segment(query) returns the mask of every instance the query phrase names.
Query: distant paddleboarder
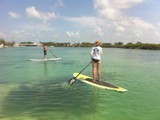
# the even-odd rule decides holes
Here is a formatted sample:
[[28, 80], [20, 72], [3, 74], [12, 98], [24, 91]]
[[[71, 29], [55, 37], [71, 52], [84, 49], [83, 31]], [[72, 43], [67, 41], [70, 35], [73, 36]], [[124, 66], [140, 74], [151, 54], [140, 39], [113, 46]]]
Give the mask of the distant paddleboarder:
[[92, 69], [93, 81], [95, 82], [96, 78], [96, 74], [98, 71], [98, 81], [100, 81], [101, 77], [101, 67], [100, 69], [101, 62], [102, 48], [99, 46], [103, 43], [99, 40], [95, 41], [95, 43], [91, 50], [91, 55], [92, 65]]
[[44, 61], [46, 58], [47, 52], [47, 48], [46, 44], [43, 44], [44, 57]]

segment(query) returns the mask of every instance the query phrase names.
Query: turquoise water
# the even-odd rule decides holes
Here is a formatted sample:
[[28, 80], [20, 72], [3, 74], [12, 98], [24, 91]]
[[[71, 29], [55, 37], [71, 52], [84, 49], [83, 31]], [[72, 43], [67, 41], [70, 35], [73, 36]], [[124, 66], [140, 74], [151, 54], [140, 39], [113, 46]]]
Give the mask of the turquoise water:
[[[160, 118], [160, 81], [160, 77], [159, 73], [160, 69], [160, 51], [140, 50], [119, 49], [103, 48], [102, 67], [101, 65], [102, 75], [102, 80], [121, 86], [128, 90], [127, 92], [123, 93], [107, 90], [99, 89], [78, 81], [72, 86], [68, 85], [67, 81], [72, 77], [72, 73], [81, 71], [90, 61], [90, 48], [50, 48], [52, 52], [63, 59], [58, 61], [36, 62], [29, 61], [29, 59], [34, 58], [34, 59], [43, 58], [43, 53], [42, 48], [36, 47], [22, 47], [18, 48], [8, 48], [0, 49], [0, 120], [159, 120]], [[89, 66], [83, 73], [91, 76], [91, 66]], [[52, 57], [52, 54], [48, 51], [48, 58]]]

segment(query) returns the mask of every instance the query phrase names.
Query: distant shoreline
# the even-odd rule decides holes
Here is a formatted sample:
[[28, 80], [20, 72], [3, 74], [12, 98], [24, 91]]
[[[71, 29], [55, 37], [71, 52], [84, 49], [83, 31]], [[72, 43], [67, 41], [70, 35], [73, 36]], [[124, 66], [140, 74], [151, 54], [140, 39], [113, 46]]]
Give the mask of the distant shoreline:
[[[102, 44], [101, 47], [104, 48], [116, 48], [131, 49], [136, 49], [151, 50], [160, 50], [160, 44], [139, 44], [141, 45], [134, 44], [120, 45], [108, 45]], [[53, 47], [78, 47], [85, 48], [94, 46], [92, 45], [77, 45], [79, 46], [71, 45], [66, 45], [68, 46], [61, 44], [63, 45], [59, 45], [51, 46], [53, 45], [48, 45], [46, 46]], [[15, 47], [40, 47], [42, 46], [36, 45], [27, 45], [13, 46], [7, 46], [3, 45], [5, 46], [1, 47], [0, 48]]]
[[[91, 47], [95, 44], [93, 43], [88, 42], [76, 43], [72, 44], [68, 42], [64, 43], [50, 42], [38, 42], [40, 43], [27, 42], [15, 43], [14, 41], [12, 42], [6, 42], [5, 40], [1, 39], [0, 40], [0, 46], [1, 46], [0, 48], [11, 47], [22, 47], [20, 46], [33, 47], [42, 46], [43, 44], [47, 44], [45, 45], [52, 47], [50, 46], [57, 47]], [[106, 48], [118, 48], [133, 49], [137, 49], [152, 50], [160, 50], [160, 44], [143, 43], [139, 42], [135, 43], [130, 43], [132, 42], [125, 44], [122, 43], [124, 42], [117, 42], [113, 44], [111, 43], [102, 43], [101, 47]]]

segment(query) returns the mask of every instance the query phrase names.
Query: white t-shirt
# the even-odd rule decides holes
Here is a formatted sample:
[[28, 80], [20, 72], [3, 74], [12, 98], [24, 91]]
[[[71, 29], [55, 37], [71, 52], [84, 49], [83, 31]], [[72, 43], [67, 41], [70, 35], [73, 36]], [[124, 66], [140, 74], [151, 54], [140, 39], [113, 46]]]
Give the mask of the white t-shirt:
[[95, 46], [97, 47], [93, 47], [91, 51], [91, 58], [98, 60], [101, 60], [102, 48], [99, 46]]

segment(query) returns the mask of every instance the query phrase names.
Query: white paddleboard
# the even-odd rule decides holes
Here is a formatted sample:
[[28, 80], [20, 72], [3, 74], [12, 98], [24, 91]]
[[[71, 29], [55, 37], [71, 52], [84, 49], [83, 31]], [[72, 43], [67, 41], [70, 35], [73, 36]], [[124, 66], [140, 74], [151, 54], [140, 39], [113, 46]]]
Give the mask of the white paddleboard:
[[62, 59], [60, 58], [51, 58], [47, 59], [28, 59], [31, 61], [56, 61]]

